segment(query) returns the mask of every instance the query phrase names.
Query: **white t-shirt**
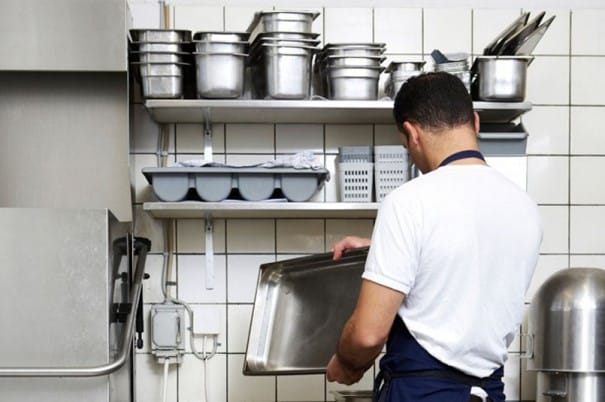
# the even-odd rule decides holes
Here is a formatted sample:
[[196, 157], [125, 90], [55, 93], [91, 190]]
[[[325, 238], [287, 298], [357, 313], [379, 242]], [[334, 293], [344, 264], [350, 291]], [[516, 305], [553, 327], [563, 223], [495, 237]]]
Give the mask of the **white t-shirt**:
[[522, 189], [492, 168], [484, 165], [447, 165], [410, 181], [392, 192], [384, 199], [378, 214], [363, 278], [402, 292], [406, 295], [399, 314], [416, 340], [435, 358], [468, 374], [480, 377], [488, 376], [506, 361], [508, 347], [520, 325], [525, 294], [537, 262], [542, 235], [542, 227], [537, 206]]

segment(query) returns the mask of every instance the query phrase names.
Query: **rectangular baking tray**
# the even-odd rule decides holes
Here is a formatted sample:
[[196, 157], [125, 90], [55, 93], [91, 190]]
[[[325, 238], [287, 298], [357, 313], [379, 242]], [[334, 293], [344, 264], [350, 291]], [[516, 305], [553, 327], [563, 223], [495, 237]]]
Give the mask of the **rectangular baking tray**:
[[258, 280], [243, 370], [244, 375], [268, 375], [324, 373], [331, 357], [335, 352], [342, 329], [353, 311], [357, 300], [368, 248], [362, 248], [346, 253], [337, 261], [333, 261], [331, 253], [320, 254], [261, 265]]

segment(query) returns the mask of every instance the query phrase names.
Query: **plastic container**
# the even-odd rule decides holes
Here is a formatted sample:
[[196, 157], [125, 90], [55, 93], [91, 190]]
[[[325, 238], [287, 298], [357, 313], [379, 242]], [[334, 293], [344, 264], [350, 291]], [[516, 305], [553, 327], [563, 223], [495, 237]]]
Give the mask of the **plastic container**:
[[373, 162], [373, 151], [371, 146], [344, 146], [338, 148], [339, 152], [339, 162]]
[[155, 194], [162, 201], [174, 202], [186, 200], [194, 191], [200, 200], [213, 202], [225, 200], [233, 189], [238, 189], [243, 199], [250, 201], [258, 201], [269, 199], [276, 189], [280, 189], [285, 197], [290, 201], [300, 202], [309, 200], [315, 193], [321, 189], [328, 176], [328, 171], [324, 169], [262, 168], [204, 167], [194, 168], [176, 167], [167, 168], [145, 168], [141, 171], [152, 186]]
[[337, 167], [339, 191], [339, 201], [344, 202], [371, 202], [373, 193], [373, 163], [364, 162], [338, 162]]
[[389, 193], [400, 186], [404, 183], [409, 180], [409, 170], [408, 153], [404, 147], [395, 145], [387, 145], [385, 146], [374, 146], [374, 153], [375, 162], [374, 166], [375, 188], [375, 198], [377, 202], [381, 202]]

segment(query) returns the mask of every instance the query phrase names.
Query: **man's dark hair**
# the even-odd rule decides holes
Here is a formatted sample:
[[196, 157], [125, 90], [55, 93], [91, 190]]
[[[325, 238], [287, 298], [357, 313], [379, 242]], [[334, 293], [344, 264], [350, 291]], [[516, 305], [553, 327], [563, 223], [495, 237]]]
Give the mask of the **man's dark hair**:
[[402, 126], [405, 121], [413, 122], [423, 127], [438, 130], [446, 129], [467, 124], [473, 124], [474, 119], [472, 99], [463, 83], [456, 76], [443, 72], [431, 72], [412, 77], [403, 84], [396, 97], [394, 104], [394, 115], [399, 131], [403, 130]]

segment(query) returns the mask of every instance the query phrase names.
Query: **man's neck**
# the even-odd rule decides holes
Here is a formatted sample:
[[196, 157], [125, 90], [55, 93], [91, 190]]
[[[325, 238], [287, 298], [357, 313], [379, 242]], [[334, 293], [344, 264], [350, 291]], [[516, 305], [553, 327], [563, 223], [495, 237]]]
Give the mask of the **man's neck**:
[[[476, 135], [473, 129], [467, 126], [451, 129], [444, 133], [439, 133], [435, 135], [443, 135], [448, 136], [446, 140], [439, 141], [439, 146], [433, 148], [434, 150], [428, 157], [431, 170], [438, 168], [440, 163], [449, 156], [455, 153], [466, 150], [479, 150]], [[451, 165], [471, 165], [475, 164], [480, 165], [485, 165], [485, 162], [481, 158], [470, 157], [472, 158], [459, 159], [448, 164]]]

